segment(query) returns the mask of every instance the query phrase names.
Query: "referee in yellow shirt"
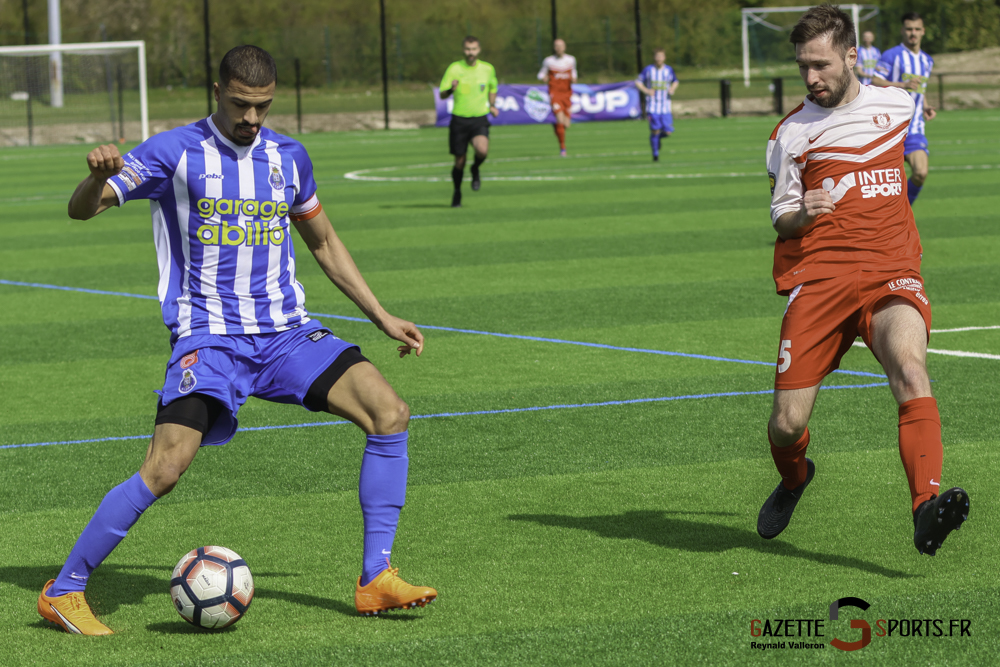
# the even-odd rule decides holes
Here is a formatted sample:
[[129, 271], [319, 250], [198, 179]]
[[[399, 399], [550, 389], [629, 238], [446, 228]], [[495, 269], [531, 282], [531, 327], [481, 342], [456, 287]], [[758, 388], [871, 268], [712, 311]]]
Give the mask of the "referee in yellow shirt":
[[494, 67], [490, 64], [479, 60], [480, 46], [477, 37], [467, 36], [463, 42], [464, 60], [453, 62], [445, 72], [440, 85], [440, 98], [445, 99], [451, 95], [455, 96], [449, 130], [449, 141], [450, 153], [456, 156], [452, 173], [454, 185], [452, 207], [461, 207], [461, 185], [464, 173], [468, 144], [472, 143], [475, 156], [471, 170], [473, 191], [480, 189], [479, 167], [487, 157], [489, 142], [489, 115], [497, 116], [499, 112], [495, 105], [498, 83]]

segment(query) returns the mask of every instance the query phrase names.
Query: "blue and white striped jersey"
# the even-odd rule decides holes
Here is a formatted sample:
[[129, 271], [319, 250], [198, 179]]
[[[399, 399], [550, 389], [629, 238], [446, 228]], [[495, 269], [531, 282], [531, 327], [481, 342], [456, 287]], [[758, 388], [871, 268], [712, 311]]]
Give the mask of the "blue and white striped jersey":
[[647, 114], [666, 114], [671, 113], [671, 101], [669, 91], [670, 86], [677, 79], [673, 69], [668, 64], [659, 69], [654, 63], [644, 69], [636, 80], [647, 88], [653, 91], [653, 95], [647, 96], [646, 110]]
[[904, 82], [910, 80], [917, 80], [921, 86], [915, 91], [907, 90], [915, 102], [916, 108], [908, 130], [908, 135], [925, 134], [925, 121], [923, 113], [924, 101], [928, 82], [933, 65], [933, 60], [929, 55], [922, 51], [916, 56], [902, 44], [884, 52], [881, 59], [876, 67], [876, 74], [890, 82]]
[[290, 219], [309, 219], [320, 212], [310, 159], [301, 143], [262, 127], [252, 146], [238, 146], [225, 138], [210, 118], [156, 135], [124, 155], [124, 170], [108, 181], [118, 195], [119, 205], [134, 199], [150, 199], [154, 238], [159, 268], [158, 295], [165, 325], [170, 329], [172, 345], [178, 338], [196, 334], [238, 335], [281, 331], [309, 321], [304, 305], [304, 292], [295, 275], [295, 255], [290, 233]]
[[875, 72], [876, 67], [881, 58], [881, 53], [876, 46], [866, 47], [862, 46], [857, 48], [858, 58], [857, 64], [866, 75], [860, 79], [861, 83], [867, 85], [871, 84], [872, 77]]

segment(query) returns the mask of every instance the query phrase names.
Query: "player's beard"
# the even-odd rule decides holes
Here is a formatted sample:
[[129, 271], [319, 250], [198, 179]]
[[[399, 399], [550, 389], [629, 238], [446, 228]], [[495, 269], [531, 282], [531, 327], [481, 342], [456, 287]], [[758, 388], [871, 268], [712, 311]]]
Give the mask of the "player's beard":
[[842, 75], [835, 80], [832, 85], [819, 89], [826, 90], [828, 94], [823, 99], [816, 96], [814, 91], [810, 90], [813, 94], [813, 98], [816, 104], [825, 108], [832, 108], [839, 105], [847, 93], [852, 81], [852, 73], [850, 68], [845, 64]]
[[[240, 123], [235, 126], [232, 134], [234, 143], [241, 146], [249, 146], [255, 141], [260, 132], [261, 125], [253, 125], [244, 123]], [[253, 133], [250, 137], [244, 137], [240, 135], [239, 130], [241, 129], [256, 128], [257, 131]]]

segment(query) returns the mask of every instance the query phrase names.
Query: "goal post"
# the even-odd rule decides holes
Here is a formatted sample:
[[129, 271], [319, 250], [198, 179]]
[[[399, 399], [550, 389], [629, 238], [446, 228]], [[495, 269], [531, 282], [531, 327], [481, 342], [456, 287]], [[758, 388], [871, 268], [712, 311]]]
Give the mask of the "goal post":
[[[149, 136], [149, 121], [145, 42], [141, 40], [125, 41], [13, 46], [0, 47], [0, 146], [12, 143], [21, 143], [22, 135], [28, 138], [24, 143], [34, 145], [33, 134], [38, 127], [46, 123], [60, 123], [67, 128], [100, 126], [106, 129], [110, 119], [111, 135], [102, 130], [97, 136], [108, 136], [120, 140], [125, 138], [124, 105], [124, 90], [126, 76], [133, 115], [136, 92], [139, 106], [138, 123], [129, 122], [131, 136], [144, 142]], [[60, 77], [63, 90], [62, 103], [50, 96], [46, 105], [44, 98], [49, 91], [52, 77]], [[65, 63], [62, 72], [54, 72], [49, 60], [56, 55], [66, 56], [74, 61]], [[100, 108], [101, 118], [95, 117]], [[48, 110], [48, 114], [38, 112]]]
[[[794, 13], [802, 14], [813, 8], [809, 6], [799, 6], [797, 7], [765, 7], [745, 8], [741, 10], [742, 59], [744, 82], [745, 87], [750, 87], [750, 49], [749, 28], [751, 22], [764, 28], [775, 31], [785, 31], [790, 30], [791, 26], [779, 26], [765, 19], [769, 14]], [[851, 14], [854, 23], [857, 43], [861, 45], [860, 32], [860, 26], [862, 22], [871, 19], [879, 14], [879, 8], [874, 5], [843, 4], [838, 7]]]

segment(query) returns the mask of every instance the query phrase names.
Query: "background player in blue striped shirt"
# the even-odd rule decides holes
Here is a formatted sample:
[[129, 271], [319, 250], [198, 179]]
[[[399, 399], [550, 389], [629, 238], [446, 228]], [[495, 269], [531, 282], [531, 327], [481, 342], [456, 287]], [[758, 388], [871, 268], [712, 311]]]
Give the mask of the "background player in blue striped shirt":
[[669, 137], [674, 131], [671, 106], [671, 98], [679, 84], [673, 69], [665, 63], [665, 51], [657, 48], [654, 52], [654, 64], [647, 66], [640, 74], [635, 83], [637, 88], [647, 97], [646, 108], [650, 131], [650, 142], [654, 161], [658, 161], [662, 137]]
[[863, 46], [858, 48], [858, 56], [855, 68], [855, 72], [861, 84], [866, 85], [870, 85], [878, 62], [881, 58], [881, 53], [878, 48], [873, 45], [874, 39], [874, 34], [870, 31], [865, 31], [862, 36]]
[[150, 199], [160, 278], [158, 291], [165, 323], [170, 330], [172, 351], [160, 396], [153, 438], [139, 473], [109, 491], [74, 546], [58, 577], [45, 585], [38, 601], [39, 614], [73, 634], [112, 634], [91, 612], [83, 594], [91, 572], [105, 560], [147, 508], [171, 491], [203, 445], [225, 445], [237, 431], [237, 411], [249, 396], [324, 411], [352, 420], [368, 435], [360, 470], [359, 495], [364, 522], [363, 568], [355, 588], [356, 609], [366, 615], [392, 608], [423, 605], [437, 596], [433, 588], [409, 586], [388, 563], [406, 488], [408, 407], [357, 347], [338, 338], [306, 313], [302, 287], [295, 278], [295, 256], [289, 228], [294, 226], [329, 279], [387, 335], [400, 342], [400, 357], [423, 350], [423, 338], [416, 325], [386, 313], [370, 290], [319, 203], [309, 155], [300, 143], [262, 127], [275, 92], [276, 68], [273, 58], [259, 47], [241, 45], [224, 56], [215, 88], [218, 111], [204, 120], [154, 136], [122, 157], [114, 145], [101, 146], [87, 154], [90, 175], [81, 182], [68, 204], [70, 217], [85, 220], [132, 199]]
[[898, 87], [907, 90], [915, 101], [916, 109], [910, 124], [904, 147], [905, 158], [911, 169], [911, 174], [908, 180], [907, 193], [911, 206], [917, 197], [927, 177], [929, 165], [927, 140], [925, 134], [925, 120], [933, 120], [937, 112], [931, 107], [926, 98], [927, 85], [933, 65], [933, 59], [920, 48], [924, 30], [923, 20], [915, 11], [902, 16], [903, 43], [884, 52], [876, 68], [873, 84], [884, 87]]

